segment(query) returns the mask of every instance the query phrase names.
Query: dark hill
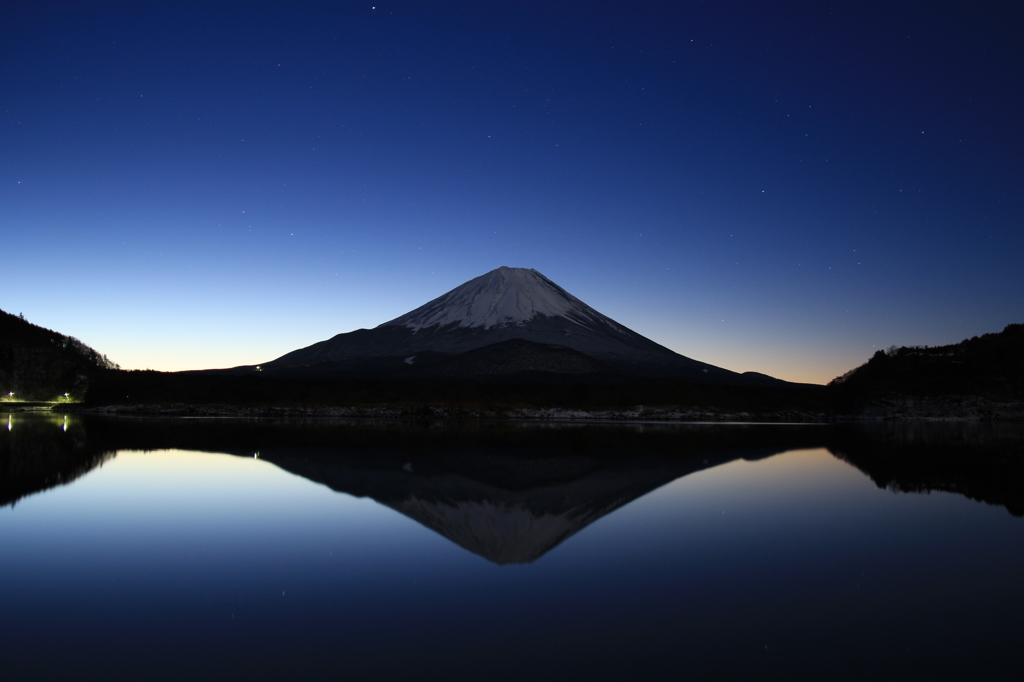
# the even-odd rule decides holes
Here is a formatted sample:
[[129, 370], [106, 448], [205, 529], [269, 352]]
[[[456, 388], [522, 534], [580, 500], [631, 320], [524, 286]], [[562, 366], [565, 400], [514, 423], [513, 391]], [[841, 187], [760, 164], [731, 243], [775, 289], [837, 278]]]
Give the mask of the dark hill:
[[[915, 416], [968, 416], [965, 410], [983, 416], [997, 407], [996, 412], [1024, 401], [1024, 324], [1010, 324], [1000, 333], [990, 333], [945, 346], [890, 347], [887, 351], [879, 351], [867, 362], [830, 382], [829, 387], [843, 405], [860, 407], [880, 400], [918, 412], [926, 399], [933, 414], [919, 414]], [[969, 398], [973, 408], [961, 403]], [[949, 402], [953, 397], [960, 401], [957, 405]]]
[[12, 392], [17, 400], [53, 400], [67, 392], [72, 398], [83, 397], [92, 379], [100, 372], [118, 367], [102, 355], [77, 339], [29, 323], [21, 317], [0, 311], [0, 391], [5, 396]]
[[1014, 399], [1024, 398], [1024, 324], [1010, 324], [1001, 332], [982, 335], [950, 345], [932, 347], [922, 346], [891, 348], [885, 351], [878, 351], [868, 362], [833, 380], [829, 385], [855, 391], [903, 391], [919, 393], [967, 393]]

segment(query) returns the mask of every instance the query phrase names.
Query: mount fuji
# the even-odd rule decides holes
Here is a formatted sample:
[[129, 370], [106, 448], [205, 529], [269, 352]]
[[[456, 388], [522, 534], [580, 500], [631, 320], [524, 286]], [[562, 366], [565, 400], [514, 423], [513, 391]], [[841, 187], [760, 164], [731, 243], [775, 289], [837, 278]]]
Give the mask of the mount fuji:
[[534, 269], [500, 267], [462, 285], [408, 313], [373, 328], [344, 333], [287, 354], [253, 369], [296, 376], [432, 377], [441, 378], [510, 376], [527, 372], [585, 375], [626, 375], [687, 377], [715, 383], [759, 384], [781, 382], [755, 373], [740, 374], [687, 358], [631, 330], [590, 307]]

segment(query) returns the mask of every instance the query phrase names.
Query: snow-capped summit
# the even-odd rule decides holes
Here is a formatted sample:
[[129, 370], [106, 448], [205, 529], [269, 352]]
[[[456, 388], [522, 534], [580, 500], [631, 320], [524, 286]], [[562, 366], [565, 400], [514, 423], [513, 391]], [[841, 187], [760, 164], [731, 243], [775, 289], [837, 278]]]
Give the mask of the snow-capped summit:
[[502, 266], [468, 282], [416, 309], [384, 324], [403, 326], [416, 331], [437, 326], [445, 327], [454, 324], [460, 327], [489, 329], [514, 325], [522, 325], [538, 316], [563, 317], [583, 326], [597, 322], [619, 328], [613, 321], [597, 312], [534, 269], [506, 267]]
[[599, 372], [655, 376], [688, 376], [705, 381], [736, 382], [738, 374], [682, 356], [603, 315], [533, 269], [500, 267], [465, 283], [413, 311], [373, 328], [340, 334], [262, 365], [262, 369], [308, 376], [418, 376], [435, 378], [450, 376], [501, 376], [525, 371], [570, 374]]

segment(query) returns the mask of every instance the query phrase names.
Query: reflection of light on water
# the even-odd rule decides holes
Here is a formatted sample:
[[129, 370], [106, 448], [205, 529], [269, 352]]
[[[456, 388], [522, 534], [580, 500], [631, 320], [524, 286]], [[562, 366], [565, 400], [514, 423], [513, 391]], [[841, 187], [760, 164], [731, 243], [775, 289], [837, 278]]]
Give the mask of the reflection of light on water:
[[[69, 425], [74, 426], [77, 422], [74, 416], [70, 419], [67, 414], [60, 415], [47, 412], [41, 413], [19, 414], [19, 430], [25, 423], [54, 425], [64, 432], [68, 431]], [[13, 417], [15, 413], [8, 413], [7, 431], [12, 431], [14, 421]]]

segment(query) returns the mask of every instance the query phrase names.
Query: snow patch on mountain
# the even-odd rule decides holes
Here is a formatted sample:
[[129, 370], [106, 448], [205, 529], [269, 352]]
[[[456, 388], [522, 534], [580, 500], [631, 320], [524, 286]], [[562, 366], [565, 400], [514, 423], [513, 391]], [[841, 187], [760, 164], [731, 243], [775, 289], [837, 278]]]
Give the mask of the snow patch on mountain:
[[472, 327], [488, 329], [524, 324], [539, 315], [565, 318], [581, 326], [589, 327], [589, 323], [602, 323], [624, 333], [621, 327], [564, 290], [536, 270], [503, 266], [467, 282], [438, 298], [408, 313], [383, 324], [401, 326], [417, 331], [437, 326], [443, 327], [454, 324], [460, 327]]

